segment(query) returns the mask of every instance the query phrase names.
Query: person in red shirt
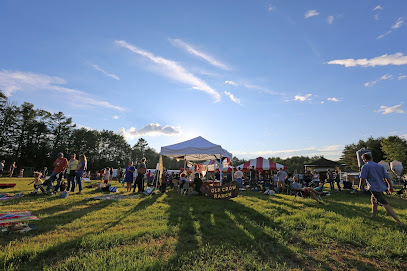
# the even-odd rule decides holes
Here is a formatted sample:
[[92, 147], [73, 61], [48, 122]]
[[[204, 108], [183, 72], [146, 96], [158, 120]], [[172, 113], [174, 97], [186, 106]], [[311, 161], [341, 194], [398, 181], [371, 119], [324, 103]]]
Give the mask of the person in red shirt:
[[58, 157], [55, 161], [53, 165], [54, 165], [54, 169], [51, 175], [45, 182], [47, 185], [47, 192], [51, 194], [51, 190], [53, 183], [57, 177], [58, 174], [57, 184], [55, 188], [55, 192], [59, 189], [65, 171], [68, 165], [68, 161], [65, 157], [64, 159], [64, 154], [60, 152], [59, 154], [58, 152]]

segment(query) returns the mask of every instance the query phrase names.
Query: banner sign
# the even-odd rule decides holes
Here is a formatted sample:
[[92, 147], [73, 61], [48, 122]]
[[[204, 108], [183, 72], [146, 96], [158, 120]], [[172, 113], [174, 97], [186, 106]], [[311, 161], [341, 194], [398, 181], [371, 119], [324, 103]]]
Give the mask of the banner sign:
[[202, 193], [207, 197], [215, 199], [226, 199], [235, 197], [238, 195], [239, 189], [238, 183], [235, 181], [232, 182], [221, 186], [211, 186], [208, 184], [204, 183], [201, 188]]

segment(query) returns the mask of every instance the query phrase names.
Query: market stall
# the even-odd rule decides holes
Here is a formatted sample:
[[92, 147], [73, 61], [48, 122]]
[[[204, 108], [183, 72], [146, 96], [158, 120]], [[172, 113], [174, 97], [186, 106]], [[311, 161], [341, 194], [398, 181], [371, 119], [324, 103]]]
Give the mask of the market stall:
[[240, 168], [242, 171], [246, 171], [250, 169], [253, 165], [254, 166], [256, 170], [264, 171], [267, 170], [272, 170], [287, 169], [285, 166], [262, 157], [258, 157], [238, 166], [236, 166], [236, 168]]

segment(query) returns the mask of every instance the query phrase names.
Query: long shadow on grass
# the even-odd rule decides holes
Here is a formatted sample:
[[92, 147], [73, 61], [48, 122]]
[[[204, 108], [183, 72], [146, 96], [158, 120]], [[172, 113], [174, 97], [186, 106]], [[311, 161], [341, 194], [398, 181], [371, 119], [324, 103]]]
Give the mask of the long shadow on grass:
[[[284, 232], [283, 228], [272, 220], [255, 210], [232, 200], [212, 200], [201, 197], [187, 201], [174, 193], [168, 193], [166, 200], [170, 206], [169, 227], [179, 226], [178, 240], [174, 256], [169, 260], [168, 265], [163, 269], [178, 269], [189, 263], [196, 261], [212, 261], [216, 269], [220, 268], [235, 269], [241, 265], [233, 260], [233, 265], [224, 265], [216, 266], [217, 262], [223, 260], [211, 254], [233, 251], [237, 259], [244, 261], [245, 254], [250, 254], [251, 259], [255, 259], [259, 266], [283, 266], [298, 267], [302, 261], [283, 243], [271, 234], [275, 231]], [[271, 233], [264, 230], [265, 226], [269, 228]], [[250, 263], [247, 267], [251, 268]]]
[[[21, 263], [20, 269], [25, 270], [41, 270], [43, 267], [48, 266], [54, 263], [63, 261], [73, 255], [71, 254], [77, 254], [82, 249], [81, 244], [84, 236], [79, 237], [65, 242], [60, 243], [32, 256], [32, 254], [28, 254], [19, 256], [18, 259], [11, 259], [4, 263], [2, 267], [6, 268], [11, 264], [15, 265], [15, 262]], [[88, 214], [93, 211], [97, 211], [106, 207], [115, 202], [112, 200], [104, 200], [88, 206], [82, 209], [61, 215], [61, 217], [64, 216], [64, 219], [59, 222], [61, 223], [52, 224], [43, 231], [39, 230], [36, 234], [50, 231], [61, 225], [67, 224]], [[161, 195], [157, 196], [151, 197], [146, 197], [133, 208], [119, 216], [117, 220], [106, 224], [94, 230], [93, 234], [98, 234], [121, 222], [124, 219], [130, 214], [147, 208], [156, 202]], [[41, 220], [46, 225], [50, 225], [52, 218]], [[84, 203], [90, 201], [84, 200], [80, 202], [76, 202], [76, 204]]]

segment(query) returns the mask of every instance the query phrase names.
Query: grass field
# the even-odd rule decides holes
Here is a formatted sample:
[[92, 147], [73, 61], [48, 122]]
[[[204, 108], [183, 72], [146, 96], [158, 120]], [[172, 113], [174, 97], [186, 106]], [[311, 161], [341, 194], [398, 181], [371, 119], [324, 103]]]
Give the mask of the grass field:
[[[398, 226], [385, 212], [383, 208], [379, 208], [379, 217], [374, 220], [365, 216], [370, 212], [369, 196], [363, 195], [352, 195], [346, 192], [336, 193], [324, 198], [325, 204], [321, 205], [310, 199], [293, 200], [293, 196], [284, 195], [266, 196], [256, 192], [249, 192], [231, 200], [212, 200], [201, 197], [182, 197], [172, 191], [165, 194], [115, 201], [90, 201], [85, 198], [101, 194], [86, 187], [82, 195], [73, 194], [64, 200], [54, 196], [29, 196], [0, 203], [0, 211], [29, 210], [42, 220], [33, 222], [38, 228], [25, 234], [0, 235], [0, 270], [198, 270], [284, 270], [288, 269], [305, 270], [407, 270], [407, 228]], [[29, 193], [33, 187], [26, 185], [31, 179], [13, 179], [1, 178], [0, 183], [17, 182], [15, 189], [2, 189], [0, 193]], [[403, 222], [407, 223], [407, 200], [392, 196], [387, 198]]]

